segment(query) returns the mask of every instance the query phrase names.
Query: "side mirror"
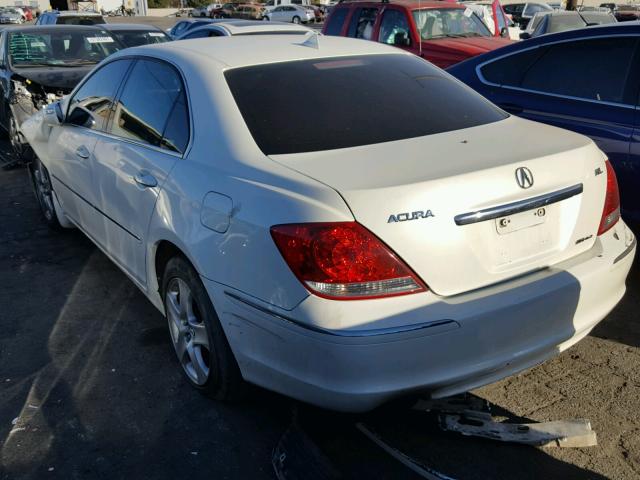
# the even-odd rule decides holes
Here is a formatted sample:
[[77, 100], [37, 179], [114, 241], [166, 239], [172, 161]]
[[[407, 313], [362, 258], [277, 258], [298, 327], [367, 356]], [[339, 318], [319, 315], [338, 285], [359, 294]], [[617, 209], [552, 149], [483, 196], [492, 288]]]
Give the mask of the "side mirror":
[[509, 38], [509, 31], [507, 27], [503, 27], [500, 32], [500, 36], [504, 38]]
[[67, 118], [67, 123], [74, 125], [83, 127], [88, 128], [92, 128], [97, 124], [91, 113], [85, 109], [81, 107], [76, 106], [70, 113]]
[[410, 40], [407, 33], [402, 31], [398, 32], [396, 32], [394, 36], [393, 45], [398, 46], [409, 46], [410, 44]]
[[520, 32], [519, 38], [522, 40], [526, 40], [531, 38], [531, 34], [527, 32], [522, 32], [521, 34]]
[[54, 102], [46, 107], [44, 111], [44, 120], [47, 125], [52, 127], [61, 125], [63, 119], [62, 110], [59, 102]]

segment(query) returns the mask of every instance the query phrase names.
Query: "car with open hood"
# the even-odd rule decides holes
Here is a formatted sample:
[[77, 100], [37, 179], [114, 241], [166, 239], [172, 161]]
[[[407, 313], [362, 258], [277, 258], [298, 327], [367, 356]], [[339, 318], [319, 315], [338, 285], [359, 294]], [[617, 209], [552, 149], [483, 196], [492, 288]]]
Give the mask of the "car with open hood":
[[32, 114], [69, 93], [86, 74], [98, 63], [123, 46], [108, 32], [97, 27], [61, 25], [59, 26], [37, 26], [9, 28], [0, 31], [0, 44], [4, 46], [0, 60], [0, 126], [8, 135], [15, 154], [19, 157], [24, 156], [27, 145], [20, 131], [20, 125]]
[[385, 2], [347, 0], [339, 3], [334, 6], [324, 24], [322, 33], [329, 36], [343, 36], [371, 40], [402, 48], [426, 59], [438, 66], [444, 68], [467, 59], [510, 44], [511, 40], [495, 36], [472, 9], [456, 2], [438, 1], [393, 0]]
[[[399, 396], [423, 392], [437, 398], [464, 392], [541, 363], [584, 338], [621, 300], [635, 251], [635, 237], [620, 218], [616, 176], [604, 154], [586, 136], [509, 115], [431, 63], [405, 51], [383, 44], [311, 34], [304, 35], [229, 36], [212, 41], [206, 38], [121, 50], [102, 63], [61, 102], [54, 103], [25, 122], [24, 130], [38, 157], [33, 163], [36, 191], [47, 225], [79, 227], [112, 259], [167, 318], [168, 335], [187, 381], [218, 399], [239, 398], [247, 381], [328, 408], [353, 411], [370, 409]], [[313, 92], [313, 115], [290, 99], [308, 97]], [[86, 321], [100, 323], [100, 311]]]

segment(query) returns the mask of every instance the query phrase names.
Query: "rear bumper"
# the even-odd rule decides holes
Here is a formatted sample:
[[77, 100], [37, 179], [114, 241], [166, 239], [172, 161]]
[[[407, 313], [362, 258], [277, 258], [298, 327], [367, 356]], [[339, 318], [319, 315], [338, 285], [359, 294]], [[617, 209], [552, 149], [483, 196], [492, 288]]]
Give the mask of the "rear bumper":
[[[635, 254], [635, 238], [622, 221], [599, 239], [591, 250], [562, 264], [498, 285], [454, 297], [440, 298], [430, 293], [385, 299], [350, 302], [329, 301], [310, 296], [291, 311], [280, 310], [215, 282], [204, 279], [245, 380], [322, 407], [346, 411], [361, 411], [373, 408], [397, 396], [418, 391], [441, 397], [463, 392], [495, 381], [540, 363], [566, 349], [581, 339], [614, 308], [625, 292], [625, 281]], [[348, 329], [330, 328], [340, 324], [341, 318], [356, 315], [359, 325]]]

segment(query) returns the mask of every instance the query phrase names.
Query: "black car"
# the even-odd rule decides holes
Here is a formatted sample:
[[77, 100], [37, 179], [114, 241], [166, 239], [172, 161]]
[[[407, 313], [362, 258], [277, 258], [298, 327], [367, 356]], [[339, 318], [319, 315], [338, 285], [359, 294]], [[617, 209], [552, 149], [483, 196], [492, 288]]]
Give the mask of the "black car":
[[100, 28], [108, 31], [127, 48], [143, 45], [168, 42], [172, 40], [170, 36], [161, 29], [155, 26], [142, 24], [108, 24], [100, 25]]
[[95, 65], [114, 52], [123, 48], [122, 44], [107, 31], [93, 26], [78, 26], [61, 25], [57, 26], [39, 26], [8, 28], [0, 30], [0, 43], [3, 47], [0, 59], [0, 130], [6, 131], [16, 156], [21, 159], [28, 150], [20, 131], [20, 125], [30, 116], [50, 103], [69, 93], [76, 85]]

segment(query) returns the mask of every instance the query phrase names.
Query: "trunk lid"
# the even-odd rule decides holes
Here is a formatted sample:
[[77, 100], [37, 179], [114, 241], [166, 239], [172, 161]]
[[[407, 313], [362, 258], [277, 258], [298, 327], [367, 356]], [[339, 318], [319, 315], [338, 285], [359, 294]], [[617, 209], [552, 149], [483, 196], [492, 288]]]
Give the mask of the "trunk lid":
[[[340, 193], [358, 221], [390, 246], [425, 282], [436, 294], [448, 296], [476, 289], [555, 264], [586, 251], [593, 246], [601, 216], [606, 187], [606, 173], [602, 154], [588, 138], [553, 127], [511, 117], [503, 121], [457, 131], [406, 140], [329, 151], [284, 155], [271, 155], [272, 159], [331, 187]], [[527, 189], [519, 187], [515, 170], [525, 166], [534, 183]], [[530, 203], [532, 199], [546, 198], [550, 194], [557, 194], [552, 204]], [[514, 205], [525, 211], [500, 210], [497, 216], [487, 215], [495, 209]], [[479, 222], [469, 213], [480, 212], [485, 216]]]

